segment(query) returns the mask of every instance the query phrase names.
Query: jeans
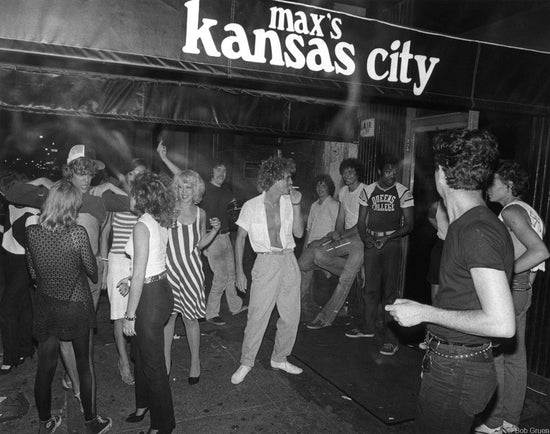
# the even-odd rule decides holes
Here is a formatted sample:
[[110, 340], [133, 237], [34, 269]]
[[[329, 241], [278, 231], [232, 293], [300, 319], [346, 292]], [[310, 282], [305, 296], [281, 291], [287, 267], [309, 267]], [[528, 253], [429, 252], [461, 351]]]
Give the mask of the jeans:
[[[364, 318], [362, 330], [368, 333], [374, 333], [377, 313], [379, 304], [387, 305], [393, 303], [397, 297], [398, 293], [398, 280], [400, 268], [401, 250], [401, 239], [392, 239], [385, 244], [380, 250], [374, 247], [365, 248], [365, 287], [363, 295], [364, 305]], [[383, 324], [384, 330], [384, 343], [389, 343], [396, 344], [397, 340], [396, 336], [388, 326], [393, 322], [390, 314], [385, 311]]]
[[210, 267], [213, 272], [213, 277], [211, 289], [208, 297], [206, 311], [206, 319], [210, 319], [219, 315], [222, 294], [225, 292], [227, 302], [230, 312], [234, 313], [239, 311], [242, 306], [242, 300], [237, 293], [235, 284], [236, 278], [233, 248], [230, 238], [229, 233], [224, 234], [218, 234], [204, 252], [208, 260]]
[[504, 420], [514, 425], [518, 425], [523, 408], [527, 385], [527, 366], [525, 342], [525, 333], [527, 312], [531, 304], [532, 293], [530, 289], [521, 291], [513, 290], [512, 294], [516, 318], [516, 334], [513, 338], [500, 341], [500, 346], [496, 349], [494, 361], [497, 374], [497, 381], [498, 385], [494, 405], [485, 423], [488, 427], [495, 428], [502, 426]]
[[135, 327], [136, 335], [133, 340], [135, 345], [135, 386], [136, 408], [149, 408], [151, 417], [151, 428], [170, 433], [175, 427], [174, 411], [169, 378], [166, 369], [164, 347], [164, 326], [168, 320], [173, 308], [173, 296], [172, 291], [166, 279], [162, 279], [151, 283], [144, 284], [140, 300], [136, 312], [136, 322]]
[[[474, 420], [475, 415], [483, 411], [494, 392], [496, 385], [496, 377], [492, 354], [489, 344], [476, 347], [469, 347], [450, 345], [436, 344], [432, 341], [429, 345], [423, 364], [422, 382], [417, 405], [417, 415], [415, 421], [415, 432], [419, 434], [449, 434], [456, 433], [469, 434]], [[464, 357], [469, 354], [476, 354], [472, 356]], [[465, 358], [450, 358], [461, 356]]]
[[32, 324], [33, 320], [31, 294], [32, 281], [28, 271], [25, 255], [18, 255], [6, 252], [4, 257], [6, 274], [5, 279], [5, 288], [0, 303], [0, 326], [4, 351], [3, 364], [8, 365], [16, 365], [21, 357], [27, 357], [34, 353], [32, 338]]
[[315, 249], [320, 243], [313, 242], [303, 249], [301, 256], [298, 260], [298, 264], [301, 272], [301, 283], [300, 287], [301, 301], [301, 313], [309, 320], [311, 319], [319, 313], [319, 307], [315, 301], [312, 289], [313, 272], [317, 267], [314, 262], [315, 254]]
[[242, 347], [241, 364], [246, 366], [253, 367], [257, 353], [259, 349], [272, 312], [276, 305], [279, 314], [274, 346], [271, 359], [276, 362], [284, 362], [291, 352], [295, 342], [300, 316], [300, 271], [293, 251], [287, 251], [281, 254], [259, 254], [252, 270], [252, 282], [247, 320]]
[[358, 234], [356, 233], [335, 243], [334, 242], [329, 245], [316, 248], [314, 252], [314, 262], [318, 267], [326, 270], [335, 275], [339, 275], [339, 282], [332, 296], [323, 308], [316, 318], [325, 324], [332, 324], [338, 313], [344, 304], [357, 274], [359, 271], [363, 262], [364, 252], [363, 244]]

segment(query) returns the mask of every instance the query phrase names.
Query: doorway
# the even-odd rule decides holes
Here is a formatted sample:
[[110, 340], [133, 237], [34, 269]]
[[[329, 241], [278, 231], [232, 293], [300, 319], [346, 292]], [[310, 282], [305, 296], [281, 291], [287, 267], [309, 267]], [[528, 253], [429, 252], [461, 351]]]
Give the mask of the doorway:
[[436, 231], [428, 221], [428, 212], [432, 203], [440, 199], [436, 189], [434, 179], [435, 166], [433, 157], [432, 144], [434, 137], [442, 131], [450, 129], [461, 128], [476, 129], [478, 125], [478, 117], [479, 113], [475, 111], [419, 116], [415, 109], [410, 109], [407, 114], [407, 145], [409, 160], [409, 173], [404, 175], [403, 179], [409, 181], [409, 187], [413, 193], [415, 202], [414, 216], [415, 222], [413, 231], [404, 242], [409, 245], [403, 250], [404, 276], [403, 296], [427, 304], [431, 304], [430, 286], [426, 279], [429, 263], [431, 249], [436, 240]]

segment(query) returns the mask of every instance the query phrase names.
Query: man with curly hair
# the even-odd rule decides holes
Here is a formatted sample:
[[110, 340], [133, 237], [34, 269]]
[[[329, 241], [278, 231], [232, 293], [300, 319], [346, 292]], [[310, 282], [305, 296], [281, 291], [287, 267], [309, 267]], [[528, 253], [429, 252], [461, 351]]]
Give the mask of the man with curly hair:
[[[100, 276], [103, 269], [103, 263], [108, 259], [99, 255], [99, 240], [101, 228], [107, 217], [107, 212], [130, 211], [130, 200], [124, 191], [110, 183], [105, 183], [95, 187], [91, 187], [91, 181], [97, 171], [105, 168], [104, 163], [96, 159], [95, 152], [89, 145], [77, 144], [72, 147], [68, 153], [67, 162], [63, 167], [63, 177], [71, 181], [82, 193], [82, 205], [79, 210], [77, 223], [86, 229], [92, 250], [97, 259]], [[6, 191], [6, 199], [15, 204], [40, 208], [45, 200], [51, 187], [54, 183], [48, 178], [39, 178], [25, 183], [16, 183]], [[62, 357], [70, 379], [64, 378], [64, 387], [73, 390], [75, 397], [80, 400], [80, 394], [76, 364], [71, 342], [62, 341], [60, 347]], [[95, 309], [97, 310], [100, 293], [100, 281], [92, 282], [89, 278], [89, 284]]]
[[363, 173], [363, 167], [359, 160], [354, 158], [347, 158], [342, 161], [339, 168], [344, 184], [338, 193], [340, 205], [334, 231], [330, 232], [327, 236], [327, 241], [315, 249], [314, 256], [314, 265], [334, 275], [339, 276], [339, 281], [331, 297], [312, 322], [307, 324], [307, 329], [316, 330], [331, 326], [345, 302], [358, 272], [360, 271], [363, 262], [364, 252], [363, 244], [359, 235], [357, 228], [359, 213], [359, 197], [366, 185], [359, 181]]
[[251, 199], [244, 204], [236, 223], [239, 227], [235, 247], [237, 287], [244, 293], [247, 289], [247, 281], [243, 268], [243, 257], [245, 240], [248, 235], [253, 250], [258, 254], [253, 268], [247, 324], [245, 329], [241, 355], [240, 366], [230, 379], [233, 384], [240, 384], [252, 368], [272, 312], [276, 305], [279, 315], [274, 346], [270, 363], [272, 368], [292, 374], [302, 374], [302, 369], [290, 363], [287, 359], [294, 345], [300, 316], [300, 270], [294, 252], [295, 243], [293, 235], [299, 238], [303, 236], [304, 228], [300, 206], [301, 194], [292, 187], [292, 175], [295, 171], [295, 165], [292, 160], [279, 157], [272, 157], [261, 163], [258, 176], [258, 187], [262, 190], [261, 194]]
[[513, 240], [515, 261], [511, 286], [516, 318], [516, 335], [511, 339], [502, 340], [495, 354], [495, 366], [497, 371], [498, 385], [494, 405], [490, 408], [486, 422], [475, 428], [475, 433], [502, 433], [519, 432], [518, 426], [523, 407], [527, 385], [527, 366], [525, 340], [526, 316], [531, 303], [532, 293], [532, 285], [538, 271], [545, 271], [545, 261], [550, 256], [543, 239], [545, 229], [543, 221], [535, 210], [523, 200], [528, 191], [528, 175], [515, 160], [501, 160], [491, 185], [488, 190], [489, 201], [500, 203], [503, 207], [499, 216], [509, 230]]
[[438, 135], [434, 141], [435, 177], [436, 187], [446, 206], [450, 222], [442, 253], [440, 272], [440, 288], [431, 306], [400, 298], [385, 308], [399, 324], [407, 327], [427, 322], [427, 349], [422, 366], [422, 381], [418, 403], [415, 429], [419, 433], [469, 433], [472, 427], [474, 416], [484, 410], [496, 388], [496, 377], [491, 348], [493, 337], [512, 337], [515, 332], [514, 308], [509, 283], [514, 264], [513, 244], [507, 229], [487, 207], [482, 194], [489, 182], [498, 159], [498, 146], [495, 138], [487, 132], [460, 130], [451, 130]]

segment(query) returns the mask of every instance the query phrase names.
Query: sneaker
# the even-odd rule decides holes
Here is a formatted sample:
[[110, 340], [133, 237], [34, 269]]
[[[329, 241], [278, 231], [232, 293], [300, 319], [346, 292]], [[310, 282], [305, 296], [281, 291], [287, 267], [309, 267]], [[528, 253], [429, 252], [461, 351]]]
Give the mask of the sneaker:
[[242, 382], [246, 376], [251, 370], [252, 368], [248, 366], [244, 365], [240, 365], [236, 372], [232, 375], [231, 379], [231, 383], [235, 385], [242, 383]]
[[226, 322], [219, 316], [214, 317], [206, 320], [206, 321], [215, 325], [220, 326], [226, 325]]
[[316, 330], [331, 326], [329, 325], [331, 324], [327, 324], [318, 319], [315, 320], [307, 324], [306, 327], [311, 330]]
[[101, 416], [97, 416], [93, 419], [85, 422], [86, 430], [87, 434], [103, 434], [109, 431], [112, 425], [112, 419], [107, 417], [108, 418], [102, 418]]
[[39, 434], [46, 434], [55, 432], [57, 429], [61, 424], [62, 420], [61, 416], [55, 415], [54, 415], [47, 421], [40, 421], [39, 424]]
[[392, 356], [398, 351], [398, 345], [389, 343], [385, 343], [379, 352], [383, 355]]
[[286, 372], [290, 374], [297, 375], [301, 374], [303, 371], [302, 369], [294, 365], [287, 361], [281, 362], [276, 362], [272, 360], [270, 362], [272, 369], [277, 370], [281, 370]]
[[516, 425], [513, 424], [506, 421], [503, 421], [502, 432], [505, 434], [515, 433], [519, 433], [520, 432], [520, 428]]
[[351, 338], [371, 338], [375, 336], [374, 333], [372, 333], [364, 332], [357, 328], [355, 328], [350, 330], [345, 333], [345, 336]]
[[474, 428], [474, 433], [477, 434], [501, 434], [504, 432], [503, 431], [502, 427], [492, 428], [491, 428], [484, 424], [482, 424]]

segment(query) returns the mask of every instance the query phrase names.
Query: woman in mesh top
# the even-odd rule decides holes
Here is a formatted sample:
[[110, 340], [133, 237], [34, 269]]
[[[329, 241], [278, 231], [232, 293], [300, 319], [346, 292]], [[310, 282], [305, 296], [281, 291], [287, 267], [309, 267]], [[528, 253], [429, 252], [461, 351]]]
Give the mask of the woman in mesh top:
[[27, 259], [30, 273], [37, 286], [34, 314], [33, 333], [38, 342], [38, 367], [35, 380], [34, 393], [40, 420], [39, 433], [52, 433], [61, 425], [61, 416], [51, 416], [51, 386], [56, 369], [60, 341], [71, 341], [75, 352], [81, 389], [81, 399], [84, 412], [87, 433], [105, 433], [110, 429], [112, 422], [110, 418], [102, 418], [96, 414], [95, 391], [95, 379], [92, 356], [92, 334], [97, 321], [87, 277], [97, 282], [97, 263], [91, 249], [87, 232], [83, 227], [76, 224], [78, 210], [82, 203], [82, 193], [69, 180], [60, 180], [51, 187], [37, 224], [26, 228], [27, 246]]

